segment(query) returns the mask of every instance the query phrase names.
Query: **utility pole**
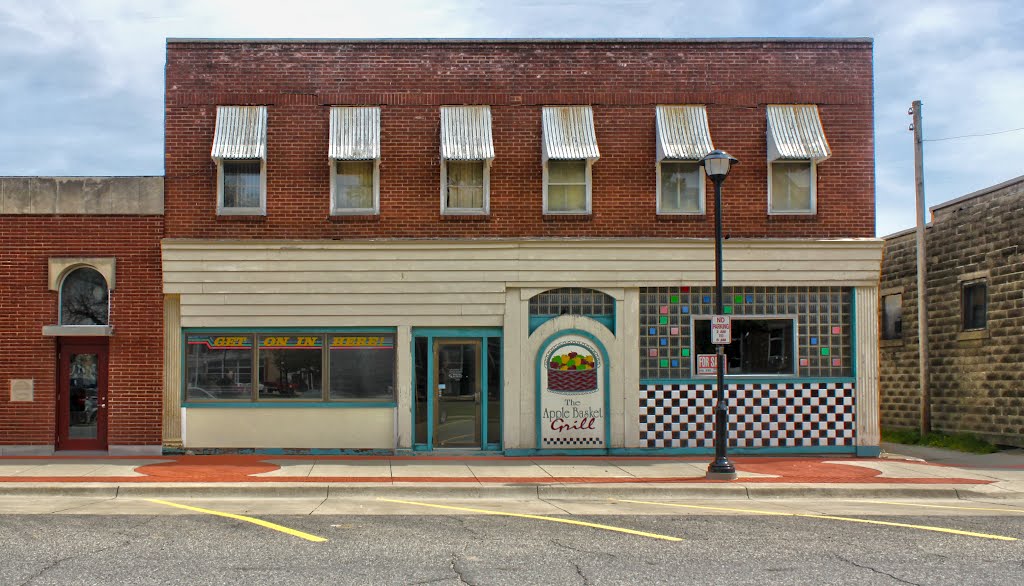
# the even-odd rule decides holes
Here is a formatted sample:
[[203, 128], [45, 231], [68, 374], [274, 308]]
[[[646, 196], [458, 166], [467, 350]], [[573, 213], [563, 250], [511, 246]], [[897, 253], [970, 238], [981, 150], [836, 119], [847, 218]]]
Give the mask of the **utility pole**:
[[916, 99], [912, 104], [911, 111], [913, 118], [912, 128], [914, 133], [915, 172], [916, 194], [917, 294], [919, 354], [920, 404], [920, 431], [923, 436], [931, 431], [931, 407], [928, 365], [928, 333], [926, 243], [925, 238], [926, 214], [923, 171], [923, 139], [921, 101]]

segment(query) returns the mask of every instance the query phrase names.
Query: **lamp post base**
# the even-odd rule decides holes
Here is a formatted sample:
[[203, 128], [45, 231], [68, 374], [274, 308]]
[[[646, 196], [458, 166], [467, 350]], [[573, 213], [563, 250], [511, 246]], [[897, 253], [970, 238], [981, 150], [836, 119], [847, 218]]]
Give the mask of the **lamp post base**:
[[706, 473], [706, 480], [736, 480], [738, 476], [735, 471], [731, 472], [714, 472], [710, 470]]
[[706, 479], [711, 480], [733, 480], [737, 479], [737, 474], [734, 465], [726, 458], [718, 458], [709, 464], [706, 474]]

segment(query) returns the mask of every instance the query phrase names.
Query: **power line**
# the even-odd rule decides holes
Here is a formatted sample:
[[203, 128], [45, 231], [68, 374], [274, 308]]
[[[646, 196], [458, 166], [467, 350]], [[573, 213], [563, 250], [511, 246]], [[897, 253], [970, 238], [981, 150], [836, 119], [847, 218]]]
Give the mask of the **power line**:
[[979, 134], [972, 134], [957, 136], [932, 139], [923, 139], [923, 142], [931, 142], [952, 140], [965, 138], [990, 136], [1020, 131], [1024, 130], [1024, 126], [1020, 128], [1010, 129], [996, 132]]

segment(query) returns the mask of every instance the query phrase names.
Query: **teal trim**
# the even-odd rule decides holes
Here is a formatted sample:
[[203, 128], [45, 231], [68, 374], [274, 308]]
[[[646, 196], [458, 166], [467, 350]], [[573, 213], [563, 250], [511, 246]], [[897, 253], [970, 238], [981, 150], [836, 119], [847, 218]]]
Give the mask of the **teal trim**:
[[553, 450], [547, 450], [540, 448], [542, 444], [541, 429], [541, 417], [542, 413], [541, 404], [541, 388], [540, 375], [543, 364], [541, 357], [555, 339], [562, 336], [571, 335], [579, 335], [595, 343], [604, 356], [604, 433], [606, 447], [610, 441], [610, 367], [608, 363], [610, 356], [603, 344], [589, 332], [573, 328], [557, 332], [548, 337], [540, 346], [535, 358], [535, 444], [537, 453], [544, 454], [565, 452], [569, 454], [583, 454], [591, 453], [606, 454], [608, 449]]
[[433, 337], [456, 338], [474, 338], [497, 337], [504, 335], [502, 327], [468, 327], [466, 328], [412, 328], [412, 337]]
[[426, 403], [427, 408], [426, 421], [426, 444], [429, 450], [433, 450], [434, 414], [434, 407], [435, 379], [434, 340], [433, 336], [427, 335], [427, 356]]
[[181, 407], [194, 408], [388, 408], [393, 409], [397, 407], [397, 403], [393, 402], [310, 402], [306, 401], [298, 402], [270, 402], [266, 401], [258, 402], [234, 402], [221, 401], [217, 402], [183, 402]]
[[432, 451], [432, 446], [424, 444], [414, 444], [413, 451], [418, 452], [428, 452]]
[[[736, 376], [725, 380], [725, 385], [734, 384], [797, 384], [820, 383], [855, 383], [857, 379], [850, 377], [827, 377], [805, 378], [765, 378], [753, 377], [749, 378]], [[714, 385], [716, 381], [714, 377], [690, 379], [641, 379], [640, 385], [659, 384], [710, 384]]]
[[273, 333], [283, 333], [287, 332], [306, 333], [362, 332], [373, 333], [394, 333], [398, 329], [394, 327], [332, 327], [328, 328], [306, 327], [250, 327], [242, 328], [236, 327], [222, 328], [200, 327], [181, 328], [186, 333], [262, 333], [266, 332]]
[[856, 288], [851, 288], [850, 326], [851, 330], [851, 373], [855, 379], [857, 375], [857, 356], [858, 352], [856, 330], [857, 332], [856, 299]]
[[[615, 335], [616, 330], [615, 325], [615, 313], [608, 315], [603, 314], [601, 315], [583, 314], [583, 316], [598, 322], [604, 326]], [[535, 330], [545, 323], [560, 316], [548, 314], [549, 315], [533, 315], [529, 316], [529, 334], [533, 334]]]
[[488, 410], [488, 355], [488, 338], [484, 337], [481, 343], [481, 354], [479, 358], [481, 362], [480, 373], [481, 379], [481, 395], [480, 412], [478, 416], [481, 420], [481, 431], [480, 444], [482, 449], [488, 438], [487, 432], [489, 415]]
[[607, 456], [610, 452], [605, 449], [591, 449], [566, 450], [556, 449], [516, 449], [504, 450], [503, 455], [511, 457], [534, 456]]
[[875, 458], [880, 456], [881, 450], [880, 446], [856, 446], [856, 455], [859, 457], [870, 457]]

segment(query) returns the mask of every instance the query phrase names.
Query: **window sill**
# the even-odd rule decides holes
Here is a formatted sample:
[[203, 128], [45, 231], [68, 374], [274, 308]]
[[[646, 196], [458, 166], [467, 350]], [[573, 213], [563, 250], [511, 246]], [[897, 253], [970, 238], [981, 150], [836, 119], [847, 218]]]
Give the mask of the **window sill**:
[[590, 212], [570, 213], [557, 213], [543, 212], [543, 221], [548, 222], [554, 222], [565, 221], [569, 222], [578, 221], [590, 221], [594, 215]]
[[957, 335], [957, 340], [960, 341], [990, 339], [990, 333], [988, 329], [976, 329], [974, 330], [970, 330], [960, 331]]
[[492, 216], [487, 212], [455, 212], [447, 211], [441, 213], [440, 218], [441, 221], [486, 222], [490, 221]]
[[704, 212], [657, 212], [656, 217], [656, 221], [678, 222], [692, 222], [705, 220], [707, 216]]
[[218, 220], [230, 221], [253, 222], [265, 222], [267, 218], [266, 214], [261, 212], [247, 213], [244, 214], [240, 213], [226, 213], [218, 212], [217, 217]]
[[381, 218], [379, 213], [369, 212], [363, 213], [333, 213], [327, 216], [327, 221], [336, 223], [351, 222], [379, 222]]
[[817, 214], [816, 211], [794, 211], [778, 212], [768, 211], [768, 218], [789, 219], [815, 219]]
[[88, 336], [89, 337], [109, 337], [113, 335], [113, 326], [94, 325], [88, 326], [85, 325], [75, 326], [51, 325], [42, 327], [42, 335], [48, 337]]

